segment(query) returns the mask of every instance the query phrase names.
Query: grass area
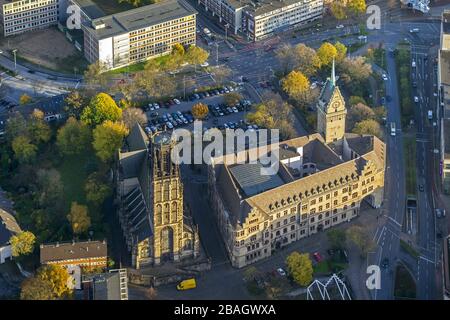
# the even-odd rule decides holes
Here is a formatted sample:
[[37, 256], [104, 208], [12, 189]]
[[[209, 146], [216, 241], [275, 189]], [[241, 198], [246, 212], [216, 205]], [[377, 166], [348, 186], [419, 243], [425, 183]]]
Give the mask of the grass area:
[[405, 267], [401, 265], [396, 267], [395, 283], [394, 296], [398, 299], [416, 299], [416, 285], [413, 278]]
[[399, 85], [400, 105], [402, 124], [403, 127], [407, 126], [414, 115], [414, 110], [412, 105], [411, 92], [411, 64], [410, 45], [399, 45], [395, 53], [395, 57], [397, 70], [397, 74]]
[[416, 193], [417, 185], [416, 160], [416, 142], [414, 137], [403, 137], [403, 146], [406, 176], [406, 189], [407, 195], [412, 195], [413, 197]]
[[88, 174], [86, 168], [82, 164], [87, 164], [90, 160], [89, 155], [82, 155], [77, 157], [68, 157], [64, 159], [59, 167], [57, 168], [61, 175], [61, 179], [63, 183], [64, 187], [65, 202], [67, 210], [70, 210], [71, 203], [75, 201], [81, 204], [86, 204], [86, 199], [84, 189], [85, 182]]
[[[139, 62], [135, 64], [127, 66], [122, 67], [114, 70], [109, 71], [105, 74], [110, 75], [115, 75], [125, 73], [134, 73], [139, 72], [144, 70], [146, 65], [147, 61], [142, 61], [144, 62]], [[164, 66], [166, 62], [170, 59], [171, 59], [171, 54], [167, 54], [156, 58], [154, 58], [154, 62], [159, 66]]]
[[[108, 15], [128, 10], [135, 8], [133, 5], [125, 2], [119, 3], [119, 1], [115, 0], [93, 0], [94, 3], [97, 4], [99, 8]], [[150, 4], [155, 3], [155, 1], [151, 0], [142, 0], [142, 3], [139, 7]]]
[[313, 266], [314, 274], [329, 274], [331, 271], [331, 269], [327, 260], [324, 260], [320, 262]]
[[417, 251], [407, 243], [403, 240], [400, 240], [400, 247], [406, 252], [415, 258], [419, 258], [419, 252]]
[[340, 261], [337, 258], [335, 259], [324, 260], [318, 263], [314, 266], [313, 265], [314, 274], [329, 274], [338, 272], [346, 269], [348, 265], [347, 263]]

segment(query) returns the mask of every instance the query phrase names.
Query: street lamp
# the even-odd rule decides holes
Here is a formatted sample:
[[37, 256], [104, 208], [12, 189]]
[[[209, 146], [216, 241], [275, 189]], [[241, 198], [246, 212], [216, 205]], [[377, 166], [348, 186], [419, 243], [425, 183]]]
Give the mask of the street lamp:
[[17, 49], [13, 49], [15, 50], [12, 50], [12, 52], [14, 55], [14, 59], [15, 71], [17, 68], [17, 60], [16, 55]]

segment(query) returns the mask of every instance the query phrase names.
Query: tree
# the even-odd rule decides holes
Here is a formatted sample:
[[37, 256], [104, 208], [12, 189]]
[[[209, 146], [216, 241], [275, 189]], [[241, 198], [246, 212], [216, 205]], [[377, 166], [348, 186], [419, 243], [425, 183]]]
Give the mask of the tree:
[[190, 63], [195, 65], [199, 65], [204, 63], [208, 58], [209, 57], [209, 53], [205, 50], [201, 48], [194, 45], [190, 45], [186, 53], [186, 60]]
[[120, 119], [122, 115], [122, 110], [118, 107], [116, 103], [112, 98], [112, 97], [105, 93], [100, 93], [91, 99], [89, 104], [83, 111], [81, 115], [81, 120], [90, 125], [98, 125], [102, 123], [107, 120], [112, 121], [116, 121]]
[[139, 108], [126, 108], [122, 113], [122, 120], [127, 128], [130, 129], [136, 124], [143, 125], [147, 123], [147, 117], [143, 110]]
[[372, 240], [368, 231], [363, 227], [355, 225], [353, 225], [346, 231], [347, 237], [350, 241], [358, 247], [361, 252], [361, 257], [365, 257], [366, 255], [374, 246], [373, 240]]
[[38, 277], [33, 277], [25, 279], [22, 283], [21, 286], [20, 300], [55, 300], [56, 298], [53, 292], [51, 284], [49, 281], [46, 281]]
[[96, 206], [100, 206], [104, 201], [112, 192], [112, 191], [108, 184], [106, 184], [102, 175], [96, 172], [88, 176], [85, 186], [85, 189], [87, 200], [92, 203]]
[[72, 289], [69, 288], [68, 285], [70, 277], [66, 269], [58, 265], [46, 265], [39, 268], [37, 272], [37, 277], [50, 285], [52, 293], [55, 298], [63, 298], [70, 297], [72, 293]]
[[329, 66], [336, 57], [337, 55], [337, 51], [336, 47], [332, 44], [328, 42], [324, 42], [317, 51], [317, 54], [321, 62], [322, 67], [323, 66]]
[[192, 113], [195, 118], [201, 120], [205, 118], [208, 115], [209, 111], [208, 106], [202, 103], [198, 103], [192, 106]]
[[70, 223], [74, 234], [79, 234], [83, 233], [87, 231], [91, 225], [91, 220], [89, 215], [87, 206], [78, 204], [77, 202], [72, 202], [71, 207], [70, 213], [67, 215], [67, 219], [68, 219]]
[[328, 240], [330, 244], [331, 248], [336, 250], [345, 248], [346, 238], [346, 234], [344, 230], [338, 229], [333, 229], [327, 232], [327, 234]]
[[286, 259], [287, 268], [289, 273], [297, 284], [301, 286], [306, 286], [310, 284], [313, 278], [313, 269], [312, 262], [310, 258], [308, 253], [302, 254], [298, 252], [292, 252]]
[[259, 272], [257, 268], [253, 266], [249, 266], [251, 267], [246, 268], [244, 272], [244, 278], [246, 282], [252, 281]]
[[242, 95], [240, 93], [236, 92], [230, 92], [224, 96], [224, 103], [230, 106], [234, 106], [239, 103], [242, 99]]
[[104, 162], [108, 162], [113, 160], [114, 156], [122, 145], [124, 137], [128, 134], [128, 130], [123, 123], [113, 122], [108, 120], [101, 124], [97, 126], [93, 131], [93, 146], [97, 156]]
[[356, 123], [363, 121], [363, 120], [374, 119], [375, 115], [374, 111], [369, 107], [361, 103], [357, 103], [357, 104], [352, 106], [347, 114], [347, 122], [346, 120], [347, 128], [351, 131], [355, 127]]
[[276, 55], [276, 56], [281, 66], [283, 75], [288, 73], [297, 67], [297, 56], [296, 56], [292, 46], [288, 44], [285, 44], [275, 51]]
[[345, 5], [339, 1], [333, 1], [330, 6], [330, 9], [333, 16], [338, 20], [342, 20], [348, 17], [347, 16]]
[[364, 0], [348, 0], [347, 5], [348, 11], [355, 15], [365, 14], [366, 10], [366, 1]]
[[106, 74], [105, 76], [105, 72], [107, 69], [103, 62], [98, 61], [94, 63], [89, 65], [84, 74], [84, 81], [91, 89], [100, 87], [101, 88], [106, 86], [108, 80]]
[[274, 128], [275, 121], [273, 117], [269, 112], [268, 108], [265, 104], [261, 104], [256, 106], [256, 108], [255, 112], [249, 113], [247, 115], [246, 120], [250, 123], [256, 124], [260, 127], [269, 128]]
[[348, 82], [356, 82], [356, 85], [360, 85], [363, 81], [367, 80], [372, 73], [372, 69], [370, 64], [366, 63], [365, 59], [362, 57], [357, 57], [355, 58], [346, 58], [340, 63], [340, 68], [344, 74], [345, 73], [349, 78]]
[[363, 120], [357, 123], [352, 131], [353, 133], [360, 134], [365, 134], [372, 135], [376, 136], [381, 139], [383, 138], [383, 133], [381, 129], [380, 124], [376, 121], [372, 119], [367, 119], [369, 120]]
[[88, 149], [92, 139], [91, 129], [83, 122], [79, 121], [72, 117], [70, 117], [67, 121], [65, 125], [58, 130], [56, 144], [63, 155], [78, 155], [83, 153]]
[[35, 159], [38, 150], [37, 146], [33, 144], [27, 136], [17, 136], [12, 142], [12, 147], [14, 154], [15, 158], [21, 163], [26, 163], [30, 162]]
[[67, 114], [70, 117], [74, 117], [78, 119], [80, 116], [82, 111], [85, 104], [85, 100], [83, 96], [77, 91], [73, 90], [67, 96], [64, 101], [64, 110]]
[[347, 54], [347, 47], [339, 41], [335, 43], [334, 46], [336, 49], [337, 50], [336, 61], [339, 62], [345, 59]]
[[36, 238], [34, 234], [29, 231], [23, 231], [11, 237], [10, 240], [12, 254], [15, 258], [16, 257], [24, 255], [27, 255], [33, 252]]
[[24, 105], [28, 104], [32, 102], [32, 98], [28, 95], [27, 94], [23, 94], [19, 99], [19, 103], [20, 105]]
[[36, 108], [32, 114], [28, 122], [28, 134], [32, 142], [38, 145], [42, 143], [47, 143], [51, 138], [52, 132], [48, 124], [44, 119], [44, 113]]
[[296, 64], [295, 68], [304, 74], [309, 77], [315, 74], [321, 66], [321, 61], [315, 50], [303, 44], [298, 44], [295, 48], [294, 52], [296, 59]]
[[19, 136], [26, 136], [28, 133], [27, 122], [21, 113], [17, 112], [14, 112], [9, 118], [9, 119], [6, 123], [6, 136], [9, 141], [12, 141]]
[[364, 98], [363, 98], [359, 96], [351, 96], [349, 99], [349, 105], [352, 106], [357, 105], [355, 104], [361, 103], [365, 105], [367, 105], [367, 103]]
[[182, 44], [178, 43], [177, 43], [173, 46], [172, 50], [172, 54], [175, 55], [184, 56], [185, 52], [184, 46]]
[[290, 96], [295, 99], [300, 99], [306, 95], [310, 88], [310, 84], [308, 79], [305, 75], [300, 72], [296, 71], [291, 71], [286, 77], [282, 79], [282, 87], [283, 91], [287, 93]]

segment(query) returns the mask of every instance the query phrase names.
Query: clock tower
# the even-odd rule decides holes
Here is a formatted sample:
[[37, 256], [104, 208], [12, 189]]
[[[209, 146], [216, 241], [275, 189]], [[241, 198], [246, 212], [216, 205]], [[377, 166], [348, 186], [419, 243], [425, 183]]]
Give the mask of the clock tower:
[[345, 101], [340, 92], [339, 88], [336, 84], [335, 69], [335, 62], [333, 61], [331, 78], [328, 78], [320, 94], [317, 106], [317, 131], [324, 137], [326, 144], [342, 139], [345, 133], [345, 124], [347, 111], [345, 105]]

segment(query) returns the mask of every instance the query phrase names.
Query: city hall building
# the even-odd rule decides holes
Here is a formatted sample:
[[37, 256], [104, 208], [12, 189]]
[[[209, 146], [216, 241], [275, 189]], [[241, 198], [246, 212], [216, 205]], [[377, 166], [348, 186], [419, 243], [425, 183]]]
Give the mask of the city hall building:
[[205, 10], [218, 18], [220, 22], [226, 26], [230, 32], [238, 33], [239, 32], [247, 36], [248, 40], [257, 41], [269, 37], [275, 33], [282, 32], [295, 26], [311, 22], [322, 17], [324, 8], [323, 0], [198, 0], [198, 3], [204, 6]]
[[[345, 102], [336, 85], [333, 75], [326, 83], [320, 95], [318, 105], [318, 125], [320, 133], [299, 137], [258, 149], [258, 155], [267, 155], [277, 149], [279, 169], [275, 175], [261, 175], [262, 163], [246, 163], [236, 164], [234, 157], [213, 157], [208, 170], [209, 198], [232, 265], [239, 268], [271, 256], [273, 252], [295, 241], [353, 219], [358, 215], [361, 203], [364, 199], [375, 208], [381, 206], [383, 199], [386, 151], [384, 143], [375, 136], [350, 134], [345, 133]], [[237, 159], [247, 159], [255, 149], [250, 149], [235, 154]]]

